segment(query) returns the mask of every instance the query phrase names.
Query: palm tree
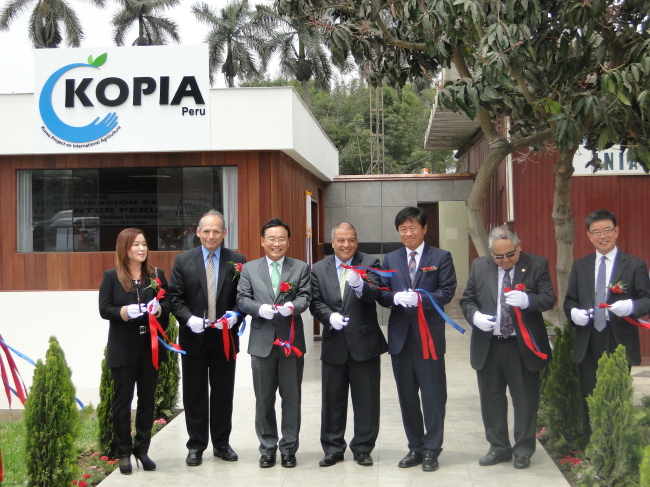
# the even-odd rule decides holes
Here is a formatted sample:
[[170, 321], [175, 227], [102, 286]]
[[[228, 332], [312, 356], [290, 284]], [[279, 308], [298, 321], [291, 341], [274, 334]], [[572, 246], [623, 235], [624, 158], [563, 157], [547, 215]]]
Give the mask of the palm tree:
[[[313, 78], [317, 88], [328, 90], [332, 77], [332, 63], [328, 55], [328, 50], [320, 30], [313, 24], [309, 18], [296, 12], [292, 15], [281, 15], [267, 7], [259, 7], [264, 13], [271, 24], [280, 30], [275, 30], [268, 42], [265, 56], [270, 57], [273, 53], [277, 53], [279, 57], [280, 72], [284, 76], [297, 79], [301, 84], [305, 103], [309, 106], [310, 100], [308, 83]], [[351, 67], [344, 63], [339, 67], [344, 71]]]
[[[210, 82], [214, 83], [214, 74], [220, 67], [226, 81], [226, 85], [231, 88], [235, 86], [234, 81], [235, 77], [250, 79], [259, 77], [266, 68], [266, 59], [263, 55], [266, 38], [271, 34], [271, 28], [267, 25], [250, 9], [248, 0], [235, 0], [222, 9], [218, 15], [207, 3], [198, 3], [192, 6], [192, 11], [198, 20], [209, 25], [211, 29], [206, 38], [209, 48], [209, 68]], [[260, 62], [255, 57], [255, 53], [260, 57]]]
[[167, 44], [170, 39], [180, 44], [180, 37], [178, 33], [178, 25], [170, 19], [159, 15], [162, 11], [179, 5], [180, 0], [118, 0], [123, 8], [115, 14], [112, 20], [114, 31], [114, 43], [119, 46], [124, 45], [124, 37], [134, 22], [138, 21], [139, 35], [131, 45], [135, 46], [162, 45]]
[[[0, 14], [0, 30], [8, 30], [10, 24], [18, 15], [27, 10], [30, 4], [36, 4], [30, 16], [28, 26], [28, 33], [30, 40], [35, 48], [57, 48], [63, 40], [62, 31], [65, 31], [65, 44], [70, 47], [79, 47], [84, 36], [82, 27], [75, 12], [66, 0], [14, 0], [9, 2]], [[104, 0], [87, 0], [99, 8], [104, 8]]]

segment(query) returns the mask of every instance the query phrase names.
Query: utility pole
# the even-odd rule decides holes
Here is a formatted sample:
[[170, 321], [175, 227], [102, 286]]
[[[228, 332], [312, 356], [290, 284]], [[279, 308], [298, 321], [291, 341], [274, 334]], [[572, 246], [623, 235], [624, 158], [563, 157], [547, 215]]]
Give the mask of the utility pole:
[[383, 85], [375, 88], [369, 85], [369, 100], [370, 130], [371, 134], [370, 143], [370, 166], [366, 174], [380, 174], [385, 173], [385, 155], [384, 132], [384, 120]]

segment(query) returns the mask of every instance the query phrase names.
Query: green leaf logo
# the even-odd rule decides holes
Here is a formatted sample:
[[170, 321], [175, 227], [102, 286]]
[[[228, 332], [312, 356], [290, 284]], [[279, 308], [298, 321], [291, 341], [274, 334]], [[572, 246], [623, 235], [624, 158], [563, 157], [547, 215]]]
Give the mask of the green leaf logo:
[[88, 64], [93, 65], [91, 66], [99, 67], [105, 63], [107, 59], [107, 53], [104, 53], [95, 59], [94, 60], [92, 55], [91, 54], [88, 58]]

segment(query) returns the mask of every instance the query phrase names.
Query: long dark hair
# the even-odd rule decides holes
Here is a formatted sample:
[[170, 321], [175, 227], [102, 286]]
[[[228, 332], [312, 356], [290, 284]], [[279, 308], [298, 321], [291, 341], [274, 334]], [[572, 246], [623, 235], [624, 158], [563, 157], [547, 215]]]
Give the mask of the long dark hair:
[[[120, 232], [117, 238], [116, 245], [116, 270], [118, 278], [124, 289], [129, 293], [132, 289], [132, 282], [128, 267], [128, 253], [138, 235], [145, 235], [142, 230], [135, 228], [127, 228]], [[151, 276], [151, 272], [148, 263], [148, 251], [147, 256], [141, 264], [141, 279], [140, 286], [142, 286], [144, 280]]]

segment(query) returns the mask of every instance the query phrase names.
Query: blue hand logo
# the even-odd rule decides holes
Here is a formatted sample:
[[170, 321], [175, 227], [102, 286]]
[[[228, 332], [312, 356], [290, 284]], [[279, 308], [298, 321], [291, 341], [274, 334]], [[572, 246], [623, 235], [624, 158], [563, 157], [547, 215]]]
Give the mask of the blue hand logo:
[[106, 135], [118, 125], [118, 118], [116, 112], [110, 112], [100, 121], [99, 117], [95, 118], [92, 122], [87, 125], [78, 127], [69, 125], [62, 121], [56, 113], [52, 105], [52, 98], [54, 87], [61, 77], [67, 72], [78, 67], [89, 67], [99, 69], [96, 65], [81, 63], [75, 63], [63, 67], [52, 74], [44, 85], [39, 98], [39, 109], [43, 120], [45, 124], [52, 133], [63, 140], [76, 143], [83, 143], [96, 140]]

